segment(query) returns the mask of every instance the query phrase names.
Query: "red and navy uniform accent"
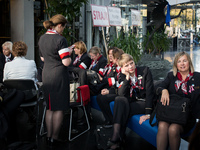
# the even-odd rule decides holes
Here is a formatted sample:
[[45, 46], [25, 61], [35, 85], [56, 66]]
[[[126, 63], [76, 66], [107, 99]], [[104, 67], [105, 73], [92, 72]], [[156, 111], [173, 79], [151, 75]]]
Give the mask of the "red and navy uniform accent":
[[[96, 61], [92, 60], [92, 62], [89, 68], [90, 70], [96, 66], [98, 64], [99, 60], [102, 56], [101, 54], [98, 59]], [[100, 68], [99, 70], [99, 74], [102, 75], [103, 75], [103, 68]]]

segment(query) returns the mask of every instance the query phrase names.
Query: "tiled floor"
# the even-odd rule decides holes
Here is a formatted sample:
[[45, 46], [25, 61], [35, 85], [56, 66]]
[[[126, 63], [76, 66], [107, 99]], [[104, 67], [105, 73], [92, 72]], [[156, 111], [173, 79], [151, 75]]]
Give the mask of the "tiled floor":
[[[95, 128], [96, 130], [96, 125], [103, 123], [101, 122], [103, 121], [101, 112], [100, 112], [96, 110], [92, 109], [93, 118], [95, 118], [90, 122], [91, 127], [90, 131], [89, 131], [78, 138], [71, 142], [67, 141], [55, 149], [62, 150], [97, 150], [94, 132]], [[129, 129], [127, 129], [126, 134], [126, 141], [124, 145], [124, 150], [133, 150], [131, 149], [138, 150], [156, 150], [156, 148], [147, 142], [132, 131]], [[41, 138], [39, 141], [39, 149], [41, 150], [46, 149], [45, 146], [44, 138]], [[62, 133], [62, 138], [66, 139], [68, 137], [68, 133], [66, 131], [62, 131], [62, 132], [67, 134], [63, 135]]]

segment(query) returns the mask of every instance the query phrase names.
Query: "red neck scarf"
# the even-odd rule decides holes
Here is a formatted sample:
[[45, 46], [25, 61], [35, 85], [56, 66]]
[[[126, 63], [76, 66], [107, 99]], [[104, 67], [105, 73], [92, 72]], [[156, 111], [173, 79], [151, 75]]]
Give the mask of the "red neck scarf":
[[[132, 80], [130, 80], [131, 89], [130, 87], [130, 97], [132, 97], [134, 89], [136, 88], [141, 89], [145, 89], [141, 86], [142, 82], [141, 84], [142, 80], [141, 82], [142, 78], [138, 78], [138, 76], [141, 77], [141, 75], [137, 75], [137, 68], [135, 68], [135, 77], [134, 75], [135, 79], [135, 80], [134, 84]], [[139, 80], [139, 84], [138, 82]]]
[[187, 76], [185, 80], [182, 79], [182, 74], [181, 76], [180, 72], [177, 72], [177, 76], [178, 80], [175, 81], [175, 85], [176, 93], [180, 87], [181, 87], [181, 88], [183, 92], [183, 93], [187, 95], [188, 94], [187, 91], [187, 81], [188, 81], [192, 78], [193, 74], [193, 73], [190, 72]]
[[101, 54], [98, 59], [95, 61], [93, 60], [89, 68], [89, 70], [90, 70], [95, 67], [99, 60], [102, 56]]
[[110, 73], [112, 68], [114, 64], [111, 62], [112, 63], [108, 64], [104, 67], [103, 76], [108, 75], [110, 74], [108, 73]]
[[81, 57], [77, 56], [73, 63], [74, 66], [77, 64], [80, 59], [80, 58]]
[[46, 33], [47, 34], [57, 34], [62, 35], [60, 34], [56, 31], [57, 30], [52, 29], [48, 29]]

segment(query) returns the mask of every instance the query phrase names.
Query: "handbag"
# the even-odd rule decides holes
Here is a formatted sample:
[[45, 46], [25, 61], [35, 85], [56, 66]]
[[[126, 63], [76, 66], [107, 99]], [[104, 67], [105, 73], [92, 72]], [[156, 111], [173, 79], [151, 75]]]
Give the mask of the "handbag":
[[72, 83], [70, 83], [70, 102], [75, 102], [77, 100], [78, 96], [76, 90], [80, 85], [80, 83], [76, 82]]
[[99, 82], [100, 84], [100, 80], [98, 75], [96, 71], [92, 70], [86, 70], [88, 82], [90, 85], [94, 85], [95, 87]]
[[162, 105], [162, 102], [160, 101], [161, 97], [156, 105], [156, 107], [154, 111], [151, 116], [150, 121], [151, 126], [154, 126], [155, 124], [152, 125], [152, 121], [156, 112], [156, 119], [159, 121], [164, 121], [170, 123], [174, 123], [183, 125], [187, 123], [188, 118], [190, 111], [190, 99], [185, 97], [182, 97], [176, 94], [172, 94], [169, 96], [170, 102], [169, 100], [169, 105]]

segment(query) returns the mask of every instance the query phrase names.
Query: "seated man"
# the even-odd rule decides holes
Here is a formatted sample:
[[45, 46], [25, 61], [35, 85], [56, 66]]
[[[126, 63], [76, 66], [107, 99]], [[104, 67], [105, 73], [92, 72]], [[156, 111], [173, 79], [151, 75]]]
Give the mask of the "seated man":
[[13, 46], [12, 42], [8, 41], [3, 44], [2, 45], [2, 49], [3, 53], [0, 54], [0, 83], [2, 83], [3, 79], [3, 71], [5, 63], [6, 63], [13, 60], [14, 57], [11, 52], [12, 52], [12, 44]]

